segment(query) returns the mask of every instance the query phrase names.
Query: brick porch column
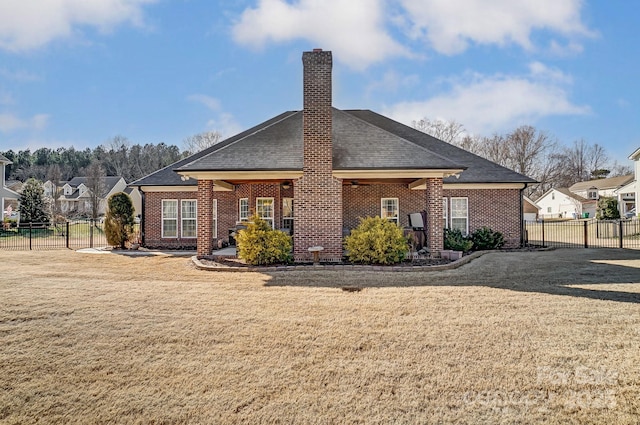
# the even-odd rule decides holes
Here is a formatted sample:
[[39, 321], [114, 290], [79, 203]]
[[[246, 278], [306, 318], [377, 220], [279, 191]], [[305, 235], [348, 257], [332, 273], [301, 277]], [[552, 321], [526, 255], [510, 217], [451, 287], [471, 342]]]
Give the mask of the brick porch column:
[[426, 178], [427, 212], [427, 229], [428, 235], [427, 242], [427, 246], [431, 253], [435, 254], [443, 249], [444, 232], [443, 221], [443, 193], [442, 178]]
[[212, 255], [212, 249], [213, 241], [212, 237], [213, 217], [212, 218], [213, 181], [209, 180], [198, 180], [197, 209], [197, 256], [200, 257]]

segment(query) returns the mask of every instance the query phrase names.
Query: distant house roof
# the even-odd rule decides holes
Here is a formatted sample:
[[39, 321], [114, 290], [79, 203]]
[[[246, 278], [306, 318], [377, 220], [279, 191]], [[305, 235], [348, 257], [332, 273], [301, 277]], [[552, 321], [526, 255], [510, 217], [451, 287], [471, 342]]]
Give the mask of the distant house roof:
[[7, 158], [1, 154], [0, 155], [0, 163], [11, 164], [12, 164], [12, 161], [11, 161]]
[[[65, 183], [74, 188], [74, 192], [70, 195], [61, 195], [67, 199], [73, 199], [78, 198], [79, 194], [76, 189], [82, 184], [88, 187], [88, 177], [75, 177]], [[113, 188], [122, 178], [118, 176], [108, 176], [103, 178], [103, 192], [99, 195], [102, 197], [106, 196]]]
[[639, 160], [640, 158], [640, 148], [638, 148], [630, 155], [628, 159], [633, 160]]
[[615, 189], [625, 185], [630, 182], [634, 180], [634, 175], [627, 175], [625, 176], [620, 176], [602, 179], [591, 180], [582, 182], [576, 183], [569, 188], [570, 191], [575, 192], [585, 191], [591, 188], [595, 188], [599, 190], [611, 189]]
[[572, 192], [569, 188], [558, 188], [554, 189], [551, 189], [562, 193], [567, 196], [581, 202], [581, 203], [585, 203], [596, 202], [596, 200], [589, 199], [576, 194], [576, 193]]
[[[456, 169], [464, 170], [458, 178], [450, 177], [444, 182], [459, 183], [534, 183], [534, 180], [419, 131], [368, 110], [339, 110], [334, 108], [332, 125], [333, 153], [333, 170], [392, 170], [415, 169], [446, 170]], [[261, 124], [134, 182], [130, 185], [197, 185], [195, 180], [182, 181], [176, 171], [276, 171], [303, 170], [302, 111], [288, 111]]]

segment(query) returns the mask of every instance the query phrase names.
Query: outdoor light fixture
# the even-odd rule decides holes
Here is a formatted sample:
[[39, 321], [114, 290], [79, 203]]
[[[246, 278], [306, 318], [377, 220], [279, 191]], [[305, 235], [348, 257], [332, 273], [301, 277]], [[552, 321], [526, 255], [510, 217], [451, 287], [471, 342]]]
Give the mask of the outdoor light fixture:
[[351, 182], [351, 187], [353, 188], [357, 188], [359, 185], [358, 181], [355, 180]]
[[287, 181], [286, 181], [282, 183], [281, 187], [286, 190], [287, 188], [288, 190], [291, 186], [291, 183]]

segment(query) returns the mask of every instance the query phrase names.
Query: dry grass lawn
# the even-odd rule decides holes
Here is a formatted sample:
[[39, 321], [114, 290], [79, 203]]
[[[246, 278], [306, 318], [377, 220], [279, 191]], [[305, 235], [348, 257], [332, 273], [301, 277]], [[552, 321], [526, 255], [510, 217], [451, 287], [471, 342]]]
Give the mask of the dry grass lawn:
[[[194, 269], [187, 258], [83, 254], [70, 251], [38, 252], [0, 252], [0, 424], [146, 423], [163, 424], [308, 423], [312, 424], [515, 423], [582, 423], [637, 424], [640, 420], [640, 251], [584, 250], [487, 254], [456, 270], [422, 273], [302, 272], [273, 274], [204, 272]], [[359, 292], [343, 292], [342, 285], [363, 287]]]

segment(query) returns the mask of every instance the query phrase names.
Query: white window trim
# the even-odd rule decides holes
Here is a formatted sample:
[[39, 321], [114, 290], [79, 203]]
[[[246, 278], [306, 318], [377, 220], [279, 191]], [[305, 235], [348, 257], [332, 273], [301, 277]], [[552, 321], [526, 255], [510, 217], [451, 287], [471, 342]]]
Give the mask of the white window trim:
[[213, 239], [217, 239], [218, 215], [217, 212], [218, 212], [217, 201], [217, 199], [213, 199], [212, 202], [212, 237]]
[[464, 218], [466, 219], [466, 229], [464, 234], [467, 235], [469, 234], [469, 204], [468, 197], [451, 197], [450, 208], [450, 224], [451, 222], [450, 228], [453, 228], [453, 220], [454, 218], [459, 219], [464, 217], [455, 217], [453, 215], [453, 201], [456, 200], [462, 199], [466, 200], [466, 215]]
[[[238, 221], [248, 221], [250, 214], [249, 202], [249, 198], [240, 198], [238, 204]], [[243, 218], [242, 215], [242, 205], [243, 201], [246, 201], [247, 209], [247, 216]]]
[[266, 221], [271, 223], [271, 228], [274, 228], [275, 224], [275, 199], [272, 197], [259, 197], [257, 198], [256, 199], [256, 214], [259, 214], [258, 202], [262, 200], [270, 200], [272, 205], [272, 208], [271, 208], [273, 216], [271, 217], [264, 217], [260, 215], [258, 216], [262, 219]]
[[[180, 203], [180, 214], [179, 212], [180, 220], [180, 234], [181, 238], [186, 239], [193, 239], [197, 238], [197, 199], [182, 199]], [[184, 218], [182, 213], [183, 211], [183, 204], [187, 202], [195, 202], [195, 208], [196, 216], [193, 218]], [[184, 226], [185, 220], [191, 221], [195, 221], [195, 236], [184, 236]]]
[[[383, 217], [390, 221], [394, 222], [399, 225], [400, 221], [400, 219], [399, 198], [381, 198], [380, 205], [380, 217]], [[390, 200], [391, 200], [395, 201], [396, 209], [396, 213], [395, 217], [384, 217], [384, 211], [385, 213], [384, 205], [385, 201]]]
[[[179, 213], [178, 208], [179, 204], [177, 199], [162, 199], [161, 202], [161, 238], [166, 239], [178, 239], [178, 223]], [[164, 224], [165, 220], [172, 220], [176, 221], [176, 236], [164, 236]], [[165, 219], [164, 214], [164, 206], [165, 202], [175, 202], [176, 206], [176, 218], [167, 218]]]
[[443, 212], [444, 228], [447, 229], [450, 227], [449, 224], [449, 220], [448, 213], [449, 209], [448, 202], [449, 202], [447, 197], [443, 197]]

